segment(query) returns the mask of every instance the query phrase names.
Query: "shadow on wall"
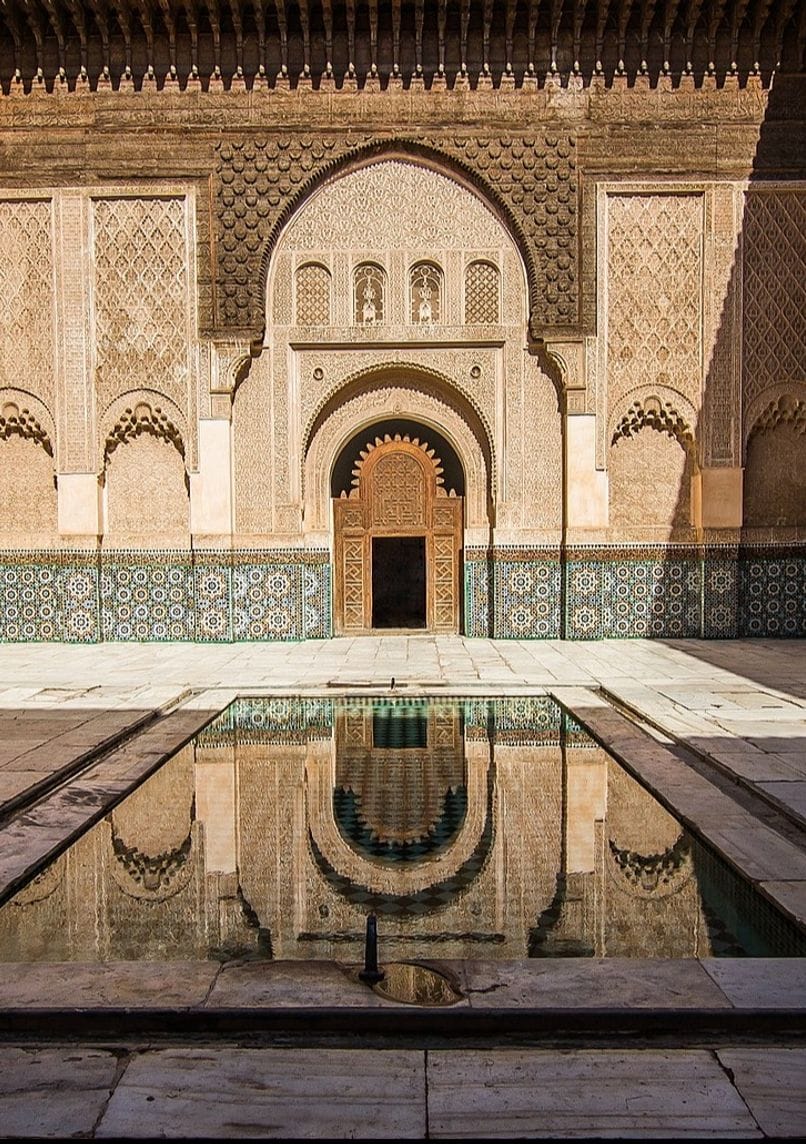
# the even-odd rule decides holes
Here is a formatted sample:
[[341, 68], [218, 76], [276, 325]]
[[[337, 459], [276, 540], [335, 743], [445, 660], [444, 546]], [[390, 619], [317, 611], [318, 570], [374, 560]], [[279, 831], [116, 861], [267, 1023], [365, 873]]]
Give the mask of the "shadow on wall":
[[[806, 82], [799, 59], [784, 60], [783, 69], [774, 76], [748, 185], [741, 201], [741, 213], [706, 375], [700, 416], [695, 432], [702, 506], [702, 633], [703, 637], [806, 636], [806, 321], [806, 190], [792, 181], [806, 178]], [[716, 187], [713, 260], [718, 274], [720, 258], [726, 258], [728, 225], [719, 222], [718, 211], [736, 209], [732, 190]], [[688, 503], [688, 488], [684, 481], [679, 493], [679, 509]]]

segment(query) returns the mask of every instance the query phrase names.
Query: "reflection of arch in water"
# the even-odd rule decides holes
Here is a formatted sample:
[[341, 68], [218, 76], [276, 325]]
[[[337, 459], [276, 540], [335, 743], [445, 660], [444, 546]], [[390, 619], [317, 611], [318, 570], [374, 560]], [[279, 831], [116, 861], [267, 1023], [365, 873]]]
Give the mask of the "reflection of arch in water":
[[306, 765], [306, 812], [310, 845], [318, 865], [328, 880], [345, 893], [348, 887], [361, 887], [365, 893], [391, 899], [412, 898], [423, 892], [436, 892], [438, 886], [446, 886], [461, 877], [466, 885], [480, 871], [489, 852], [493, 836], [493, 773], [490, 763], [489, 743], [466, 743], [465, 777], [466, 807], [461, 822], [444, 847], [405, 863], [381, 861], [378, 856], [360, 851], [336, 817], [333, 793], [340, 788], [334, 744], [321, 744], [327, 755], [310, 753]]
[[[452, 861], [447, 872], [444, 862], [417, 867], [432, 876], [438, 872], [439, 880], [406, 890], [406, 884], [414, 880], [404, 877], [410, 870], [397, 864], [393, 869], [401, 875], [399, 888], [386, 890], [374, 888], [365, 881], [355, 880], [334, 867], [320, 850], [310, 832], [309, 841], [315, 862], [328, 885], [351, 904], [368, 912], [378, 911], [387, 916], [421, 916], [427, 913], [432, 914], [450, 906], [468, 890], [485, 868], [492, 851], [495, 834], [493, 808], [492, 785], [490, 780], [487, 801], [487, 810], [482, 829], [474, 849], [458, 866]], [[367, 862], [365, 866], [365, 873], [374, 873], [373, 867]], [[496, 935], [490, 935], [487, 940], [498, 940]], [[394, 886], [394, 878], [389, 882]]]

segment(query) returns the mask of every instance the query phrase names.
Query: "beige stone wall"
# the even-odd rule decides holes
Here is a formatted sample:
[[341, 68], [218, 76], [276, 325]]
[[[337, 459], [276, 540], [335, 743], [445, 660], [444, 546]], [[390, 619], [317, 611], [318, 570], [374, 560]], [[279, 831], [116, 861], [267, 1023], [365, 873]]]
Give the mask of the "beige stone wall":
[[[806, 195], [802, 182], [751, 178], [764, 153], [767, 93], [752, 76], [744, 87], [649, 89], [646, 84], [465, 92], [271, 93], [253, 118], [247, 92], [211, 93], [142, 92], [136, 105], [114, 92], [0, 98], [0, 125], [9, 129], [0, 202], [0, 403], [15, 405], [25, 424], [0, 436], [19, 478], [6, 498], [3, 546], [70, 546], [103, 536], [106, 547], [200, 543], [253, 547], [330, 544], [326, 468], [352, 431], [388, 415], [418, 419], [446, 434], [462, 459], [468, 484], [466, 543], [533, 546], [576, 543], [737, 540], [745, 512], [745, 538], [803, 537], [797, 506], [803, 462], [769, 410], [806, 401], [803, 283], [806, 263]], [[434, 321], [421, 323], [411, 306], [412, 275], [421, 263], [435, 272]], [[357, 276], [365, 265], [379, 286], [377, 320], [363, 321]], [[51, 456], [58, 486], [56, 517], [43, 459], [19, 443], [27, 439]], [[794, 461], [795, 485], [768, 475], [783, 455]], [[345, 136], [359, 109], [360, 132]]]

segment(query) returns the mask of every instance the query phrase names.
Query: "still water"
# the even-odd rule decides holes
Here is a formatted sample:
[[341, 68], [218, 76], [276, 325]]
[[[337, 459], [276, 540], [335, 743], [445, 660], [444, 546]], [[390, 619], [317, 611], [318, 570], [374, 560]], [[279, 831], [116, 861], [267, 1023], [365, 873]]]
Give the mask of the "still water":
[[564, 711], [548, 698], [438, 700], [327, 697], [320, 699], [243, 699], [235, 703], [0, 910], [0, 959], [7, 961], [79, 961], [261, 958], [361, 961], [367, 914], [376, 913], [382, 960], [429, 958], [804, 956], [804, 937], [690, 835]]

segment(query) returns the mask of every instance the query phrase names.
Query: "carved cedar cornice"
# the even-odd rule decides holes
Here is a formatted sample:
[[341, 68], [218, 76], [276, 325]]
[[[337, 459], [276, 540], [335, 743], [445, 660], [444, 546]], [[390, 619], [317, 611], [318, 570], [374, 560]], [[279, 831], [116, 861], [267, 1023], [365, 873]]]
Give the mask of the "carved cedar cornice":
[[[273, 84], [280, 89], [343, 78], [346, 86], [406, 83], [442, 91], [446, 82], [483, 87], [566, 83], [574, 87], [593, 75], [616, 84], [628, 75], [659, 81], [695, 71], [720, 82], [760, 70], [767, 76], [783, 61], [791, 70], [803, 61], [806, 33], [800, 0], [605, 0], [466, 0], [450, 6], [443, 0], [418, 0], [405, 11], [400, 1], [354, 0], [339, 6], [328, 0], [205, 0], [2, 0], [0, 7], [0, 78], [6, 84], [17, 72], [27, 80], [46, 69], [49, 89], [58, 76], [86, 78], [93, 87], [112, 73], [138, 85], [153, 76], [156, 63], [168, 58], [173, 78], [181, 61], [192, 84], [265, 84], [270, 60]], [[246, 64], [257, 70], [246, 76]]]
[[427, 164], [473, 187], [501, 219], [517, 243], [526, 267], [530, 298], [530, 330], [536, 339], [551, 331], [560, 336], [579, 332], [579, 270], [578, 266], [576, 141], [574, 131], [545, 129], [532, 135], [427, 137], [416, 141], [404, 138], [379, 141], [369, 136], [350, 142], [341, 136], [252, 138], [242, 143], [218, 144], [215, 195], [218, 260], [214, 336], [258, 341], [264, 335], [266, 282], [270, 260], [281, 231], [300, 205], [327, 179], [371, 161], [397, 158]]

